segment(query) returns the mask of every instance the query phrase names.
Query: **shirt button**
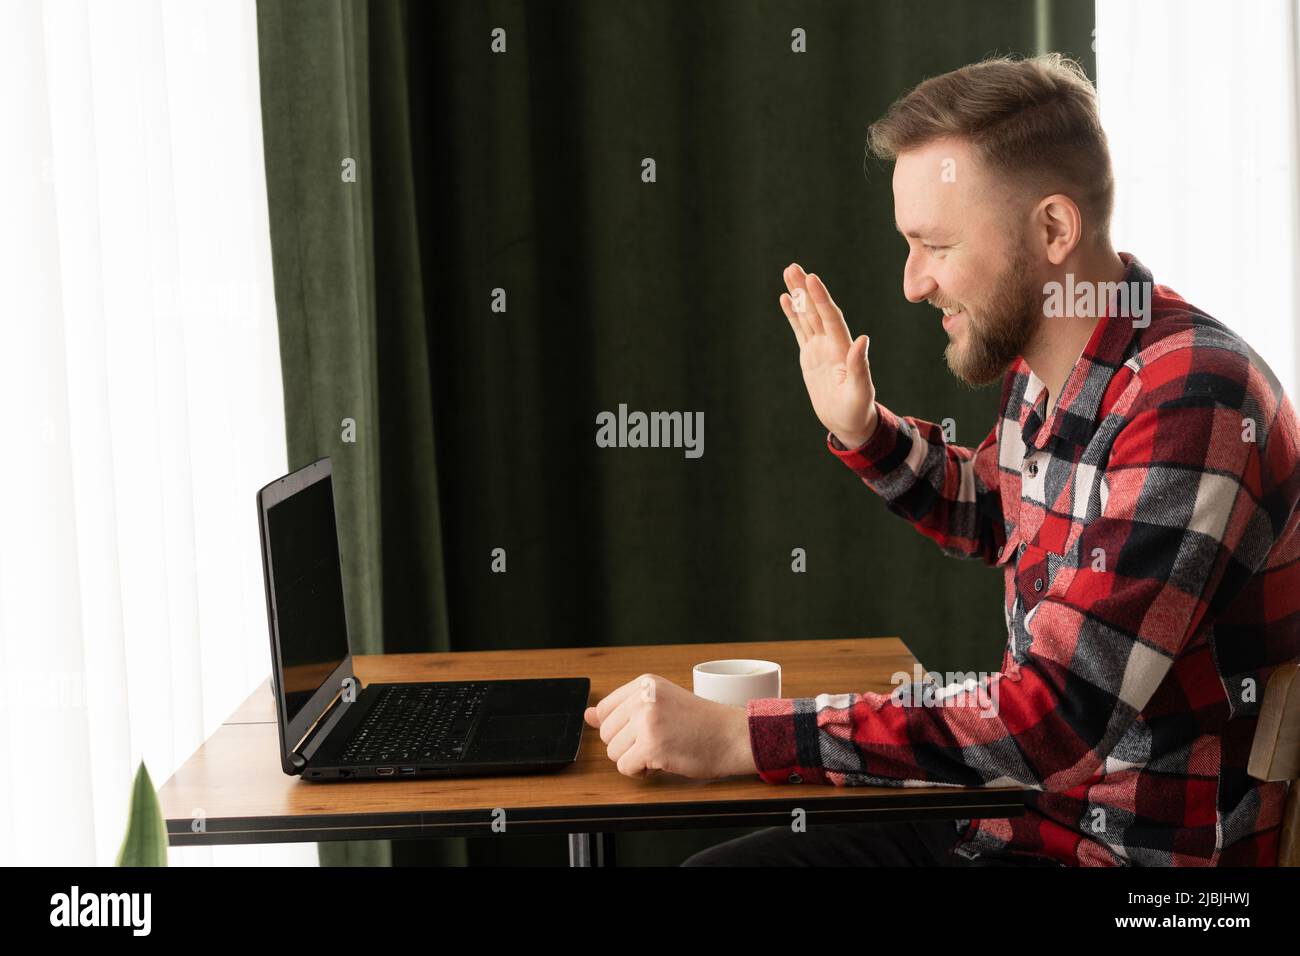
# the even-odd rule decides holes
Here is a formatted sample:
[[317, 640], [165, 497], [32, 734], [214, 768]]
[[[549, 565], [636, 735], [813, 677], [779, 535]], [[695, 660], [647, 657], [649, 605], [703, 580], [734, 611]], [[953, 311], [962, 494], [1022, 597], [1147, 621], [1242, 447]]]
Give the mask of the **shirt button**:
[[796, 783], [794, 784], [802, 783], [802, 777], [796, 772], [792, 772], [788, 779], [790, 783]]
[[1036, 477], [1038, 470], [1038, 465], [1036, 461], [1031, 461], [1028, 466], [1028, 473], [1031, 478]]
[[1022, 541], [1019, 545], [1018, 550], [1019, 554], [1023, 555], [1027, 549], [1027, 543]]
[[1041, 592], [1043, 588], [1043, 579], [1040, 577], [1035, 579], [1033, 587], [1034, 587], [1035, 592]]

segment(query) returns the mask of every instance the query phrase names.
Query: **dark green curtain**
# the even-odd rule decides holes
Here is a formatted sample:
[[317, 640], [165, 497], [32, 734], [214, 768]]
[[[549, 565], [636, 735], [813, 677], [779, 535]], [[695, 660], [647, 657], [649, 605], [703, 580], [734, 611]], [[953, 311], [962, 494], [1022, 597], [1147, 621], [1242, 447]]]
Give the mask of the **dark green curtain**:
[[[991, 54], [1057, 49], [1078, 56], [1092, 74], [1092, 3], [1028, 0], [871, 3], [696, 2], [346, 2], [342, 0], [258, 0], [264, 140], [290, 466], [334, 457], [353, 647], [368, 652], [900, 635], [927, 667], [995, 670], [1004, 644], [1000, 575], [980, 564], [950, 560], [898, 519], [829, 454], [802, 384], [794, 341], [778, 305], [783, 267], [793, 259], [825, 278], [855, 332], [868, 331], [880, 400], [901, 413], [955, 421], [958, 441], [976, 444], [994, 423], [997, 392], [959, 387], [941, 359], [946, 337], [929, 308], [909, 306], [900, 292], [905, 246], [894, 231], [889, 168], [864, 159], [865, 127], [917, 81]], [[563, 863], [564, 837], [549, 836], [322, 845], [321, 862]], [[624, 403], [630, 410], [704, 412], [704, 451], [597, 448], [596, 415]], [[674, 863], [732, 831], [619, 835], [620, 862]], [[807, 53], [791, 52], [793, 30], [805, 30]], [[792, 572], [792, 549], [805, 549], [806, 572]], [[506, 573], [491, 571], [495, 548], [505, 549]], [[656, 182], [642, 181], [644, 159], [654, 159]], [[506, 51], [491, 50], [499, 27]]]

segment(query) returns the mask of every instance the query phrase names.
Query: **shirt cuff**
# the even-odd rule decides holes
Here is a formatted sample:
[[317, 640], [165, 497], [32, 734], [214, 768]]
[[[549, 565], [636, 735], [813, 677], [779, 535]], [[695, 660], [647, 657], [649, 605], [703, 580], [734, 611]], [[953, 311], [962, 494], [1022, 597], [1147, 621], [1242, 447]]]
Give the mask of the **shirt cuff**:
[[827, 449], [854, 471], [868, 477], [881, 477], [905, 461], [912, 446], [912, 434], [907, 423], [881, 403], [877, 402], [878, 421], [875, 430], [866, 443], [856, 449], [847, 449], [831, 432], [827, 434]]
[[748, 701], [747, 710], [751, 748], [759, 777], [772, 784], [800, 783], [827, 783], [826, 773], [820, 765], [816, 698], [761, 698]]

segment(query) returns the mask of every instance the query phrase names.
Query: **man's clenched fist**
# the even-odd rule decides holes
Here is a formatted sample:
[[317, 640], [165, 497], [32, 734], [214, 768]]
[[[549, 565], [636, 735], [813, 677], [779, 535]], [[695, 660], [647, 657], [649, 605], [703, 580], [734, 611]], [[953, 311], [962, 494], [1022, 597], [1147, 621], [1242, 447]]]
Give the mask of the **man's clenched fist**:
[[585, 712], [586, 723], [596, 728], [619, 772], [636, 778], [659, 770], [692, 778], [708, 779], [757, 772], [750, 744], [746, 709], [708, 701], [655, 674], [643, 674], [618, 688]]

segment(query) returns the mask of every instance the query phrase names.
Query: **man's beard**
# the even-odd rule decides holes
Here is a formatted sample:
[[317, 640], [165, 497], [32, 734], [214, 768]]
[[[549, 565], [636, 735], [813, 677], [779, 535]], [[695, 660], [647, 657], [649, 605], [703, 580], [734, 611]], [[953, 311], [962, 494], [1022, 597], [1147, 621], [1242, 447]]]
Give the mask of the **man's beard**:
[[1041, 291], [1030, 270], [1030, 259], [1022, 246], [1007, 269], [1000, 274], [988, 299], [977, 307], [977, 312], [967, 305], [962, 342], [952, 338], [946, 347], [944, 355], [951, 372], [961, 381], [974, 386], [988, 385], [1000, 379], [1015, 360], [1022, 354], [1036, 331], [1042, 311]]

